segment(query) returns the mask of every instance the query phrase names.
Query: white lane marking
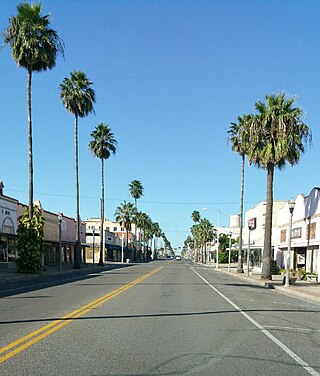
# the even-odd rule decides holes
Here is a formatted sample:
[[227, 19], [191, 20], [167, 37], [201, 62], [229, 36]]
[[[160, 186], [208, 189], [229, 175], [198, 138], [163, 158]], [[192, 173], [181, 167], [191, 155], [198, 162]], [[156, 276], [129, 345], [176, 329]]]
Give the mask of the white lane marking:
[[320, 375], [315, 369], [310, 366], [289, 348], [274, 336], [267, 330], [239, 307], [212, 285], [205, 279], [196, 271], [191, 267], [191, 270], [196, 274], [210, 287], [231, 305], [249, 321], [254, 325], [264, 334], [270, 339], [284, 351], [301, 366], [310, 374], [313, 376], [320, 376]]

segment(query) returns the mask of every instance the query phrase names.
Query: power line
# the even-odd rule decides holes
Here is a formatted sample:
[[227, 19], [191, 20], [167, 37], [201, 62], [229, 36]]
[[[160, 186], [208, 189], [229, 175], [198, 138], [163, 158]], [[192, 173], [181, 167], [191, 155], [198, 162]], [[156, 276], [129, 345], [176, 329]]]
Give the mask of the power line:
[[[167, 201], [162, 201], [144, 200], [140, 200], [140, 203], [150, 204], [171, 205], [184, 205], [188, 206], [190, 205], [195, 206], [200, 205], [198, 206], [205, 205], [236, 205], [240, 203], [237, 201], [214, 202], [189, 202]], [[35, 192], [35, 195], [39, 195], [48, 196], [58, 197], [75, 198], [75, 196], [73, 195], [53, 193], [43, 192]], [[100, 200], [100, 197], [94, 196], [84, 196], [80, 195], [80, 198], [85, 199], [89, 199]], [[106, 198], [105, 201], [114, 201], [121, 202], [124, 198]], [[7, 191], [12, 192], [24, 193], [28, 193], [27, 191], [11, 189], [7, 189]], [[245, 201], [244, 204], [256, 204], [256, 201]], [[226, 214], [220, 213], [224, 215]]]

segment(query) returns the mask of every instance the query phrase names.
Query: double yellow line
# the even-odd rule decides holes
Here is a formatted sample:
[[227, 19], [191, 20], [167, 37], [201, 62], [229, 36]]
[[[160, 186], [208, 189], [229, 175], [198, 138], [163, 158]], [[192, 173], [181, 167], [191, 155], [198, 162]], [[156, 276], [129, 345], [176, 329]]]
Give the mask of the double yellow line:
[[0, 364], [17, 354], [43, 339], [79, 318], [93, 309], [98, 307], [125, 291], [161, 270], [164, 267], [162, 266], [123, 286], [91, 302], [83, 306], [64, 316], [60, 319], [54, 321], [5, 346], [0, 349]]

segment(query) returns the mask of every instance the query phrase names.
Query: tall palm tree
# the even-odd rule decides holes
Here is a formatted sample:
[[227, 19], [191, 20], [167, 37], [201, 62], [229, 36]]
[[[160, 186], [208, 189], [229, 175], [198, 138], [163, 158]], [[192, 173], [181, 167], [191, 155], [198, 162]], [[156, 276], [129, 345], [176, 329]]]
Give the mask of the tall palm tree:
[[145, 221], [145, 213], [138, 211], [137, 210], [133, 218], [133, 223], [135, 224], [135, 228], [139, 228], [139, 251], [136, 256], [139, 260], [141, 259], [142, 243], [143, 232], [143, 228]]
[[191, 215], [191, 218], [194, 223], [198, 223], [200, 220], [200, 215], [199, 211], [195, 210], [194, 210]]
[[17, 6], [17, 15], [9, 18], [9, 26], [4, 32], [4, 42], [10, 46], [12, 55], [18, 67], [24, 67], [27, 71], [27, 102], [28, 124], [28, 148], [29, 170], [29, 218], [33, 218], [33, 152], [32, 129], [32, 117], [31, 92], [32, 76], [33, 72], [39, 72], [53, 69], [56, 64], [56, 58], [59, 52], [64, 55], [63, 44], [56, 31], [51, 28], [49, 15], [41, 16], [42, 4], [29, 4], [25, 2]]
[[266, 206], [265, 227], [263, 257], [262, 273], [261, 279], [271, 279], [271, 247], [272, 225], [273, 193], [274, 168], [282, 169], [286, 164], [294, 165], [298, 163], [302, 153], [304, 153], [306, 144], [311, 141], [311, 131], [303, 121], [303, 110], [298, 107], [294, 107], [295, 98], [286, 98], [285, 93], [277, 95], [272, 94], [266, 96], [266, 104], [260, 101], [256, 102], [255, 107], [258, 112], [253, 121], [251, 128], [251, 139], [249, 153], [248, 151], [249, 162], [255, 164], [260, 168], [267, 170], [267, 183]]
[[143, 242], [144, 246], [143, 247], [144, 259], [147, 259], [148, 253], [148, 243], [150, 236], [150, 228], [152, 224], [152, 220], [151, 219], [146, 213], [142, 212], [138, 212], [136, 215], [135, 219], [137, 226], [141, 229], [142, 229], [143, 238]]
[[198, 247], [199, 245], [199, 241], [196, 239], [198, 230], [197, 223], [199, 223], [201, 218], [199, 211], [195, 210], [194, 210], [191, 215], [191, 218], [194, 223], [194, 224], [191, 230], [192, 234], [193, 235], [195, 240], [194, 245], [195, 243], [196, 260], [199, 261], [200, 256]]
[[[137, 209], [137, 200], [143, 195], [143, 191], [144, 189], [142, 183], [138, 180], [133, 180], [129, 185], [129, 187], [130, 195], [134, 198], [136, 211]], [[135, 224], [135, 253], [136, 253], [137, 245], [137, 228]], [[135, 254], [134, 258], [136, 258], [136, 254]]]
[[202, 256], [202, 262], [206, 263], [207, 257], [206, 259], [207, 249], [207, 243], [212, 241], [213, 239], [213, 225], [208, 219], [204, 218], [200, 221], [199, 226], [199, 232], [200, 242], [202, 243], [202, 247], [204, 251], [204, 256]]
[[143, 192], [144, 188], [142, 184], [139, 180], [133, 180], [129, 185], [130, 195], [134, 198], [136, 210], [137, 208], [137, 201], [142, 195], [143, 197]]
[[244, 177], [245, 157], [248, 151], [250, 140], [249, 130], [253, 119], [253, 115], [243, 115], [242, 117], [238, 117], [238, 123], [231, 123], [231, 126], [228, 132], [230, 136], [229, 136], [232, 143], [232, 150], [238, 153], [241, 157], [241, 174], [240, 197], [240, 222], [239, 245], [237, 273], [243, 273], [242, 249], [243, 237], [243, 210], [244, 188]]
[[[148, 216], [147, 215], [145, 222], [143, 230], [144, 236], [144, 241], [146, 245], [145, 256], [146, 259], [149, 260], [151, 256], [152, 241], [154, 234], [154, 230], [153, 223], [150, 217]], [[151, 240], [151, 244], [150, 246], [150, 242]]]
[[92, 86], [92, 82], [87, 77], [85, 73], [81, 71], [74, 71], [70, 73], [70, 78], [65, 77], [60, 87], [60, 97], [62, 100], [64, 106], [70, 114], [71, 113], [74, 117], [74, 135], [75, 157], [76, 196], [76, 243], [74, 268], [80, 268], [80, 225], [79, 202], [79, 186], [78, 163], [78, 120], [85, 117], [90, 113], [94, 112], [95, 93], [91, 86]]
[[128, 248], [129, 240], [129, 232], [131, 229], [131, 225], [133, 222], [134, 217], [132, 217], [136, 214], [134, 206], [131, 202], [128, 202], [124, 201], [121, 205], [117, 207], [114, 215], [115, 217], [116, 222], [118, 222], [121, 226], [125, 228], [126, 232], [126, 245]]
[[154, 251], [155, 259], [157, 256], [157, 239], [161, 237], [162, 231], [158, 222], [154, 222], [153, 225], [153, 232], [154, 240], [153, 238], [154, 247]]
[[111, 154], [116, 154], [116, 148], [117, 142], [114, 138], [114, 135], [108, 125], [109, 124], [100, 123], [94, 130], [91, 134], [92, 139], [89, 143], [89, 147], [95, 157], [99, 158], [101, 161], [101, 208], [100, 212], [101, 214], [100, 237], [100, 257], [98, 265], [103, 266], [104, 264], [104, 205], [104, 160], [108, 159]]

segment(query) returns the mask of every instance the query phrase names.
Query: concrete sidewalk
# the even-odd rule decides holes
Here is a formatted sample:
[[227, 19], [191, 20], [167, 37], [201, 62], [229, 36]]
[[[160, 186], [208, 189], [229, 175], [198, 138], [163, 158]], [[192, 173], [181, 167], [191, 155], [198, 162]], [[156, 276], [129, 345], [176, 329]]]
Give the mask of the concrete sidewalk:
[[[297, 280], [295, 284], [288, 287], [283, 286], [281, 282], [275, 281], [269, 281], [261, 280], [260, 275], [252, 275], [250, 274], [248, 278], [245, 274], [237, 273], [237, 267], [233, 265], [228, 272], [228, 265], [224, 264], [220, 264], [218, 271], [225, 273], [235, 278], [243, 280], [252, 284], [263, 286], [267, 288], [275, 289], [280, 293], [287, 295], [293, 296], [298, 298], [320, 304], [320, 282], [309, 282]], [[211, 264], [205, 266], [215, 268], [215, 265]]]

